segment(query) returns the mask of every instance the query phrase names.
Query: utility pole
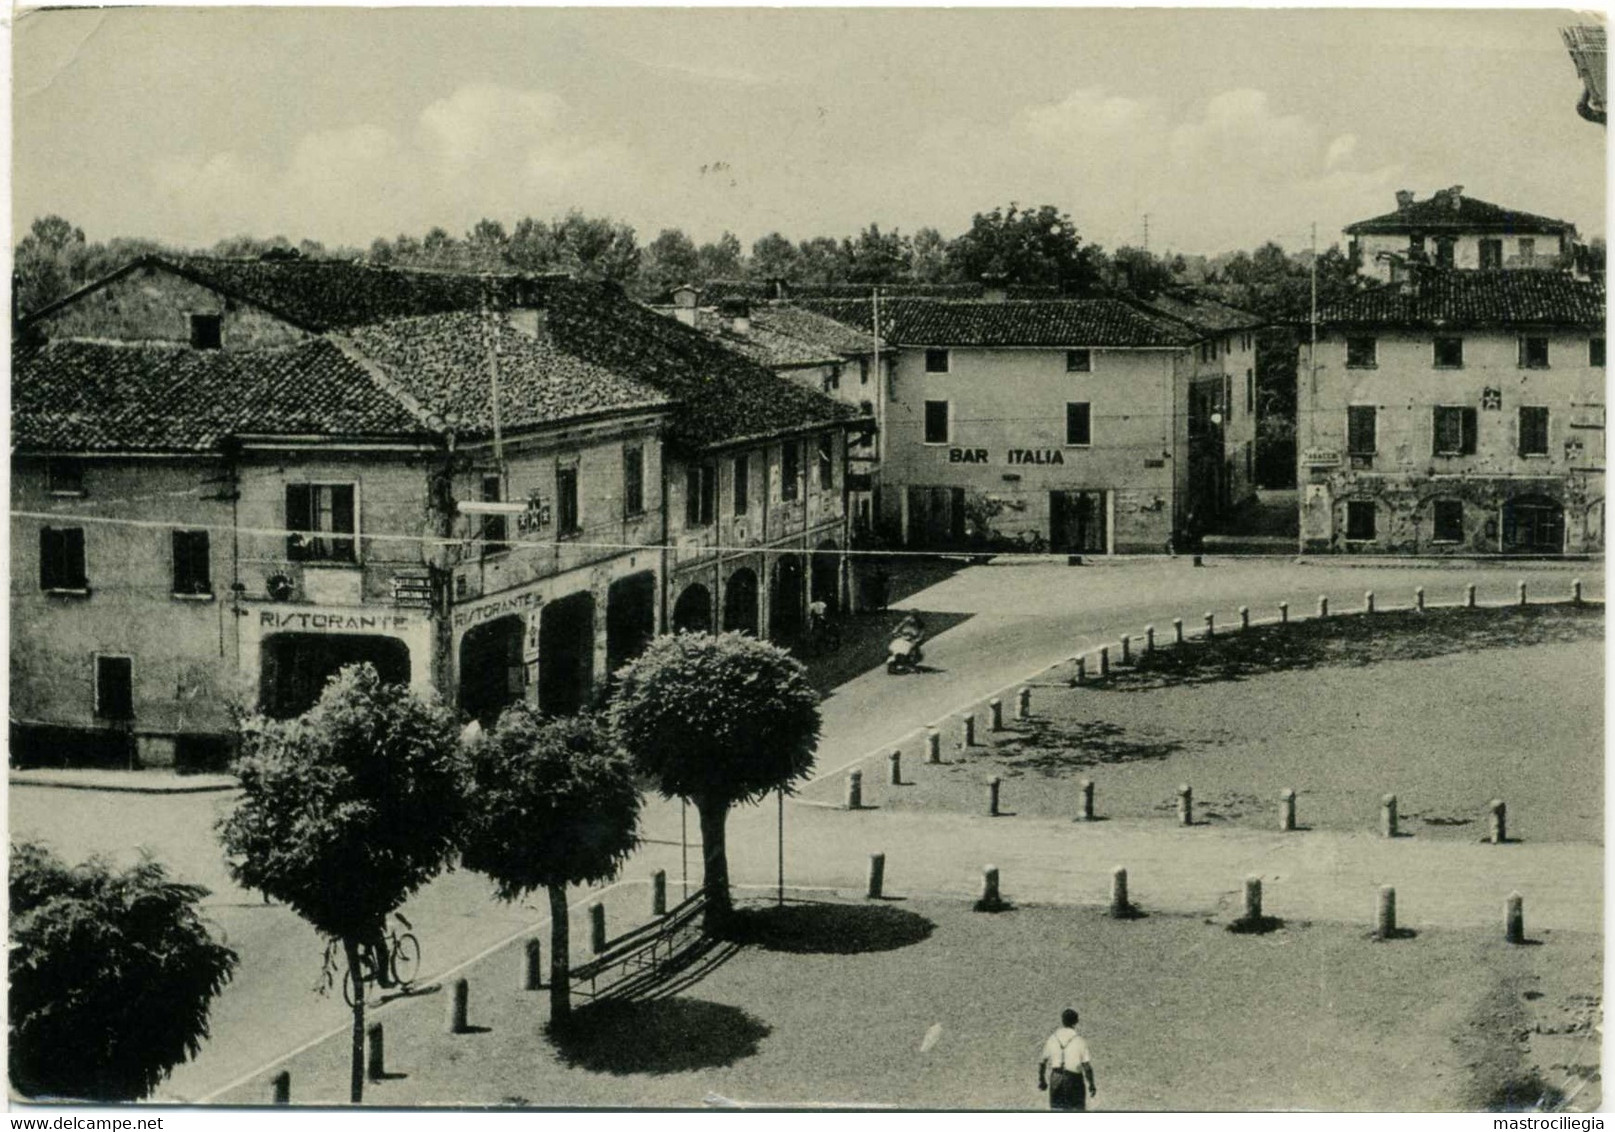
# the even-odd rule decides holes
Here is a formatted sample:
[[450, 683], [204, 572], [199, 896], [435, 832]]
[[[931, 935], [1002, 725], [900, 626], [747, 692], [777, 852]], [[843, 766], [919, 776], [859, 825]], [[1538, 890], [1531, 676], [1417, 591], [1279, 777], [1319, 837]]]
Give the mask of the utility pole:
[[1150, 214], [1146, 212], [1142, 216], [1143, 226], [1143, 250], [1149, 251], [1149, 228]]

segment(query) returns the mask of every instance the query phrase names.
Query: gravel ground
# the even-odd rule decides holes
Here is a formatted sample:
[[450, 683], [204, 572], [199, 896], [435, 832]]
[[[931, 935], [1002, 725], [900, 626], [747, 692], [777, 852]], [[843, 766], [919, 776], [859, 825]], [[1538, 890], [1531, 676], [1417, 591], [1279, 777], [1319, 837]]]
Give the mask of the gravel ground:
[[[1587, 995], [1600, 985], [1601, 945], [1593, 935], [1562, 934], [1546, 947], [1508, 947], [1489, 933], [1430, 930], [1394, 943], [1376, 943], [1352, 928], [1291, 923], [1263, 935], [1237, 935], [1199, 918], [1158, 915], [1119, 923], [1091, 910], [1029, 906], [994, 915], [973, 914], [962, 901], [796, 908], [785, 950], [771, 950], [767, 931], [679, 996], [605, 1011], [558, 1049], [543, 1033], [543, 995], [514, 992], [516, 953], [491, 957], [472, 980], [472, 1035], [445, 1034], [440, 994], [392, 1011], [386, 1024], [390, 1078], [368, 1088], [370, 1104], [698, 1107], [723, 1101], [775, 1105], [1033, 1108], [1047, 1103], [1035, 1089], [1036, 1054], [1063, 1004], [1077, 1005], [1094, 1054], [1099, 1090], [1094, 1107], [1112, 1110], [1315, 1109], [1397, 1111], [1473, 1109], [1508, 1096], [1517, 1104], [1568, 1097], [1577, 1110], [1597, 1105], [1598, 1085], [1575, 1090], [1597, 1067], [1596, 1011]], [[340, 1102], [345, 1092], [347, 1046], [341, 1037], [298, 1056], [290, 1065], [296, 1102]], [[224, 1101], [257, 1103], [268, 1085], [255, 1081]]]
[[1509, 836], [1519, 839], [1603, 843], [1602, 613], [1561, 616], [1486, 611], [1462, 631], [1397, 636], [1388, 614], [1375, 638], [1356, 637], [1357, 617], [1345, 636], [1308, 634], [1314, 623], [1159, 651], [1148, 669], [1119, 671], [1108, 683], [1069, 688], [1073, 668], [1053, 671], [1034, 692], [1033, 719], [994, 736], [979, 728], [978, 746], [963, 752], [957, 732], [944, 737], [945, 766], [910, 775], [911, 785], [882, 794], [889, 808], [983, 812], [987, 778], [999, 776], [1004, 810], [1045, 818], [1075, 814], [1078, 779], [1092, 778], [1101, 816], [1174, 820], [1178, 784], [1192, 786], [1196, 821], [1272, 829], [1282, 788], [1295, 788], [1301, 825], [1339, 831], [1374, 829], [1383, 794], [1396, 793], [1404, 831], [1415, 836], [1475, 840], [1486, 835], [1488, 802], [1501, 797], [1508, 805]]

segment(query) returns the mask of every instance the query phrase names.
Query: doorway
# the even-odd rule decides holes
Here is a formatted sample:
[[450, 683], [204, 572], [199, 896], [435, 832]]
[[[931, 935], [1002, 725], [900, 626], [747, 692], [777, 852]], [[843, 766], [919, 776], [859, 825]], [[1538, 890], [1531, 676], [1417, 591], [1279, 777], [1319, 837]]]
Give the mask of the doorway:
[[1103, 491], [1052, 491], [1050, 495], [1050, 549], [1057, 553], [1077, 553], [1102, 554], [1108, 551], [1106, 520], [1105, 495]]

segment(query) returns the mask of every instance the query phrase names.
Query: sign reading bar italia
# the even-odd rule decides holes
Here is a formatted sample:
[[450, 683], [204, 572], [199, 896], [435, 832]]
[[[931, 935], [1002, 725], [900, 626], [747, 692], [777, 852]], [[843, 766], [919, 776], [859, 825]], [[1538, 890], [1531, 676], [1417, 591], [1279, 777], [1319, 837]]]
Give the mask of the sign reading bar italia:
[[[1003, 462], [1010, 465], [1063, 465], [1065, 461], [1061, 449], [1020, 449], [1012, 448], [1005, 450]], [[949, 463], [984, 464], [992, 462], [989, 449], [984, 448], [949, 448]]]

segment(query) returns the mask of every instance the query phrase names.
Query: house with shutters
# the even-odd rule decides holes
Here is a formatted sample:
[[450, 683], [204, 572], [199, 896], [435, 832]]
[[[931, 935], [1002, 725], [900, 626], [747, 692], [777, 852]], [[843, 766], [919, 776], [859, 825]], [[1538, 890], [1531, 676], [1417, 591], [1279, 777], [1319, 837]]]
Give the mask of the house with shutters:
[[291, 716], [309, 706], [337, 667], [361, 660], [419, 691], [435, 690], [467, 715], [488, 718], [516, 698], [563, 713], [590, 701], [614, 666], [635, 654], [663, 624], [661, 572], [665, 538], [662, 445], [671, 399], [657, 387], [583, 356], [567, 339], [621, 333], [612, 311], [639, 309], [618, 292], [559, 279], [440, 276], [336, 262], [145, 258], [23, 321], [12, 354], [11, 695], [13, 759], [130, 765], [218, 764], [234, 707]]
[[[1184, 298], [1172, 312], [1121, 295], [1080, 299], [1017, 299], [990, 287], [982, 298], [964, 300], [901, 296], [880, 300], [882, 339], [897, 349], [885, 388], [882, 477], [876, 519], [892, 539], [910, 547], [1045, 547], [1059, 553], [1160, 553], [1173, 544], [1197, 509], [1232, 505], [1244, 496], [1249, 479], [1237, 438], [1254, 434], [1254, 330], [1261, 320], [1227, 307], [1209, 315], [1204, 301]], [[873, 300], [803, 300], [803, 304], [868, 333], [874, 324]]]
[[1398, 281], [1405, 265], [1426, 265], [1438, 268], [1474, 270], [1560, 270], [1572, 267], [1577, 235], [1574, 224], [1501, 206], [1465, 195], [1461, 185], [1440, 190], [1420, 202], [1410, 190], [1397, 191], [1395, 211], [1351, 224], [1344, 229], [1350, 255], [1361, 276], [1383, 282]]
[[1413, 267], [1398, 281], [1360, 292], [1320, 312], [1316, 356], [1303, 344], [1298, 372], [1298, 435], [1302, 549], [1310, 552], [1552, 555], [1602, 552], [1604, 544], [1605, 298], [1603, 285], [1558, 271], [1441, 270]]

